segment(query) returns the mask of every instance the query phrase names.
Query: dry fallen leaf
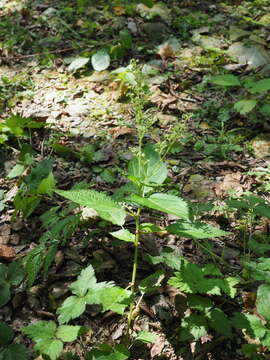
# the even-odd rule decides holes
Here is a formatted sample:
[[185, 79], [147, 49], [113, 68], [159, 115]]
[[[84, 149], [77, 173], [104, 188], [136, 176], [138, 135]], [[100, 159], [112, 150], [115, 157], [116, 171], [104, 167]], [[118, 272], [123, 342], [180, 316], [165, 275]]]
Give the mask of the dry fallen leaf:
[[11, 247], [4, 245], [0, 245], [0, 260], [10, 262], [8, 261], [12, 261], [15, 258], [16, 254], [14, 249]]
[[151, 349], [151, 358], [156, 357], [154, 356], [160, 355], [165, 345], [165, 338], [160, 336], [158, 336], [155, 340]]

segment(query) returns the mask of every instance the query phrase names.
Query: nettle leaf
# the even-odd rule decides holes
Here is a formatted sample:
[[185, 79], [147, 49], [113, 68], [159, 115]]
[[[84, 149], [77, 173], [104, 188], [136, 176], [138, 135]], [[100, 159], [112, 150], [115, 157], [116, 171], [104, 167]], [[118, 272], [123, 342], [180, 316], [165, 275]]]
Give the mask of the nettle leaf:
[[62, 341], [67, 342], [71, 342], [77, 339], [81, 329], [81, 326], [62, 325], [60, 326], [59, 326], [56, 333], [56, 337], [61, 339]]
[[197, 340], [203, 336], [207, 335], [207, 323], [206, 319], [204, 315], [191, 314], [190, 316], [186, 317], [182, 320], [181, 325], [180, 339], [181, 341], [192, 340]]
[[110, 232], [111, 235], [116, 238], [123, 241], [128, 242], [134, 242], [135, 240], [135, 235], [130, 232], [126, 229], [121, 229], [119, 230], [114, 232]]
[[38, 187], [37, 192], [40, 194], [47, 194], [50, 196], [52, 195], [55, 189], [55, 181], [52, 171], [47, 177], [42, 180]]
[[58, 319], [59, 323], [62, 324], [67, 323], [69, 320], [74, 319], [78, 317], [85, 311], [86, 305], [86, 300], [84, 297], [80, 298], [76, 296], [71, 296], [66, 299], [63, 303], [60, 308], [57, 309], [57, 313], [59, 314]]
[[217, 237], [230, 235], [230, 233], [219, 229], [212, 226], [208, 224], [197, 221], [189, 222], [180, 220], [175, 223], [171, 225], [169, 225], [166, 229], [170, 232], [181, 236], [194, 238], [197, 239], [203, 239]]
[[97, 281], [95, 275], [94, 269], [93, 269], [92, 265], [89, 265], [88, 267], [82, 270], [76, 281], [72, 283], [69, 287], [73, 293], [74, 294], [80, 297], [82, 297], [86, 295], [87, 290], [96, 285]]
[[131, 195], [131, 200], [140, 205], [156, 210], [181, 217], [185, 219], [189, 219], [189, 207], [188, 203], [184, 200], [176, 196], [162, 193], [156, 193], [147, 198], [143, 198], [135, 194]]
[[145, 343], [152, 343], [156, 340], [157, 336], [157, 334], [146, 331], [140, 331], [134, 340], [137, 341], [139, 341]]
[[270, 313], [269, 309], [270, 299], [270, 284], [263, 284], [261, 285], [260, 285], [257, 291], [257, 295], [256, 306], [257, 310], [265, 319], [269, 324], [270, 322]]
[[110, 66], [110, 57], [108, 53], [104, 50], [100, 50], [91, 57], [91, 62], [94, 69], [94, 70], [98, 71], [102, 71], [106, 69]]
[[68, 67], [68, 71], [71, 72], [77, 71], [79, 69], [83, 67], [89, 62], [90, 58], [83, 57], [79, 57], [77, 58], [71, 62], [69, 66]]
[[225, 75], [222, 75], [214, 76], [210, 78], [210, 82], [211, 82], [217, 85], [224, 86], [240, 86], [241, 84], [239, 80], [236, 76], [229, 74]]
[[5, 323], [1, 321], [0, 324], [0, 346], [5, 346], [9, 344], [12, 340], [14, 336], [14, 332], [11, 327], [10, 327]]
[[261, 93], [270, 90], [270, 78], [266, 78], [256, 82], [249, 90], [252, 93]]
[[240, 282], [240, 279], [235, 277], [225, 277], [227, 278], [221, 279], [220, 284], [220, 286], [224, 293], [232, 298], [234, 298], [237, 292], [237, 290], [235, 286]]
[[149, 233], [160, 232], [163, 230], [161, 228], [151, 223], [141, 223], [139, 227], [140, 231], [145, 233]]
[[103, 193], [92, 190], [71, 190], [67, 191], [59, 190], [54, 191], [60, 195], [74, 202], [87, 207], [92, 208], [97, 212], [99, 216], [105, 220], [117, 225], [122, 226], [125, 221], [126, 214], [120, 205], [113, 201], [110, 197]]
[[257, 205], [254, 209], [254, 211], [257, 215], [267, 217], [269, 220], [270, 218], [270, 206], [266, 204], [260, 204], [262, 205]]
[[209, 326], [220, 334], [224, 335], [228, 337], [232, 336], [232, 327], [229, 319], [227, 316], [221, 309], [216, 308], [212, 310], [207, 314]]
[[245, 269], [248, 273], [250, 277], [256, 280], [268, 282], [270, 281], [270, 259], [268, 258], [258, 258], [260, 259], [256, 259], [256, 261], [248, 261], [244, 262]]
[[15, 360], [13, 359], [20, 360], [28, 360], [29, 358], [29, 356], [26, 349], [24, 345], [18, 344], [11, 344], [6, 348], [1, 351], [0, 349], [0, 360]]
[[239, 101], [234, 104], [234, 109], [242, 115], [244, 115], [248, 113], [257, 105], [258, 101], [254, 99], [244, 99]]

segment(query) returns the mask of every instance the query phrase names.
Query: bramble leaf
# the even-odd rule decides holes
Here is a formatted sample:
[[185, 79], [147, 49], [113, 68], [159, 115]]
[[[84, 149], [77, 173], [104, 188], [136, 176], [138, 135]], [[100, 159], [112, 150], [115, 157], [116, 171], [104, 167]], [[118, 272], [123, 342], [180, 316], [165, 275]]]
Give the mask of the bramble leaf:
[[71, 342], [77, 339], [78, 336], [81, 329], [81, 326], [62, 325], [60, 326], [59, 326], [56, 333], [56, 337], [61, 339], [62, 341], [67, 342]]
[[219, 75], [211, 77], [210, 82], [211, 82], [218, 85], [225, 86], [240, 86], [241, 84], [239, 80], [236, 76], [229, 74], [225, 74], [227, 75]]
[[123, 241], [128, 242], [134, 242], [135, 240], [135, 235], [130, 232], [126, 229], [121, 229], [119, 230], [114, 232], [110, 232], [111, 235], [116, 238]]
[[234, 104], [234, 109], [242, 115], [244, 115], [248, 113], [257, 105], [258, 101], [254, 99], [244, 99], [239, 101]]

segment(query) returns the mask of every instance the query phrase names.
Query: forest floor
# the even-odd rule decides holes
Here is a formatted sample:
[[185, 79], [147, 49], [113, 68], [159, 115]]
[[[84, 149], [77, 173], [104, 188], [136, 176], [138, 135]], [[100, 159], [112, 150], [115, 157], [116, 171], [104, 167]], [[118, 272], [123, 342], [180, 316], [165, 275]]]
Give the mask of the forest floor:
[[[215, 209], [204, 213], [201, 219], [232, 234], [228, 236], [211, 240], [211, 251], [232, 266], [230, 270], [219, 264], [227, 276], [241, 272], [241, 259], [246, 250], [246, 238], [257, 232], [267, 237], [269, 232], [268, 218], [256, 219], [250, 225], [244, 213], [225, 209], [225, 200], [241, 198], [247, 194], [257, 196], [268, 202], [270, 186], [270, 154], [269, 89], [256, 95], [248, 93], [248, 84], [270, 77], [270, 1], [162, 1], [149, 8], [141, 4], [133, 6], [111, 1], [50, 1], [0, 0], [0, 260], [6, 265], [17, 259], [22, 259], [40, 244], [40, 238], [51, 229], [45, 226], [41, 216], [52, 207], [57, 207], [59, 222], [68, 214], [66, 201], [59, 197], [46, 195], [32, 212], [30, 203], [15, 212], [14, 198], [32, 169], [48, 159], [53, 159], [53, 172], [57, 188], [66, 190], [81, 182], [87, 182], [91, 188], [118, 197], [121, 186], [125, 184], [124, 175], [138, 141], [134, 110], [125, 78], [130, 60], [135, 59], [150, 92], [145, 111], [151, 114], [153, 124], [144, 137], [144, 142], [156, 144], [157, 148], [165, 150], [169, 176], [166, 185], [166, 192], [183, 197], [193, 203], [215, 204]], [[16, 341], [27, 345], [31, 359], [41, 359], [28, 338], [20, 333], [20, 328], [40, 320], [56, 320], [56, 310], [69, 293], [68, 287], [83, 268], [92, 263], [99, 281], [113, 281], [123, 287], [129, 286], [132, 270], [133, 247], [128, 244], [113, 246], [108, 224], [92, 218], [79, 224], [59, 247], [46, 277], [40, 272], [29, 288], [24, 281], [20, 286], [12, 288], [11, 300], [0, 308], [0, 320], [10, 325], [16, 332]], [[141, 301], [139, 316], [135, 322], [134, 331], [152, 331], [159, 334], [153, 344], [133, 347], [131, 359], [177, 359], [181, 360], [196, 359], [234, 360], [247, 358], [240, 349], [247, 339], [234, 333], [230, 338], [210, 331], [197, 341], [180, 341], [178, 336], [182, 317], [185, 311], [178, 292], [169, 285], [164, 285]], [[118, 344], [126, 331], [126, 319], [112, 312], [101, 312], [99, 306], [92, 306], [81, 317], [72, 322], [89, 327], [89, 331], [78, 340], [67, 344], [64, 350], [74, 352], [82, 360], [87, 350], [100, 343]], [[209, 256], [192, 239], [160, 233], [143, 238], [141, 254], [158, 255], [163, 247], [167, 246], [194, 263], [202, 265], [208, 262]], [[226, 302], [221, 296], [216, 302], [225, 303], [227, 313], [242, 310], [245, 306], [244, 294], [254, 295], [254, 287], [243, 287], [236, 298]], [[26, 131], [17, 123], [7, 131], [1, 125], [14, 115], [38, 122], [42, 128]], [[145, 212], [142, 216], [144, 222], [169, 225], [175, 219], [173, 215], [162, 216]], [[220, 74], [231, 74], [240, 81], [238, 87], [210, 80]], [[140, 260], [137, 279], [142, 279], [153, 272], [153, 265]], [[94, 71], [91, 57], [100, 50], [104, 50], [100, 59], [102, 71]], [[26, 167], [22, 160], [22, 145], [32, 145], [24, 154], [31, 154], [33, 160]], [[255, 101], [251, 108], [238, 108], [233, 104], [244, 99]], [[257, 359], [269, 359], [267, 349], [263, 349]], [[256, 258], [260, 255], [250, 246], [249, 255]], [[23, 173], [10, 173], [16, 164]], [[130, 221], [130, 230], [135, 225]]]

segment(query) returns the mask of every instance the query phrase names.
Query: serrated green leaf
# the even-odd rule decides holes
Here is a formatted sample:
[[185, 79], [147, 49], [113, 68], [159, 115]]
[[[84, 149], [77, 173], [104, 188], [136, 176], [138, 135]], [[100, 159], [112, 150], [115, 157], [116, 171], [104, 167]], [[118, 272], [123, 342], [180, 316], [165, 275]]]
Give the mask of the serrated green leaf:
[[121, 344], [119, 344], [114, 347], [115, 360], [125, 360], [129, 358], [130, 354], [129, 350], [123, 345]]
[[5, 346], [9, 344], [12, 340], [14, 336], [14, 332], [11, 327], [10, 327], [5, 323], [1, 321], [0, 324], [0, 346]]
[[187, 301], [188, 307], [204, 312], [208, 310], [214, 306], [213, 302], [207, 297], [203, 297], [199, 295], [191, 294], [189, 296], [188, 294]]
[[203, 315], [191, 314], [190, 316], [186, 317], [182, 320], [181, 325], [180, 339], [181, 341], [190, 340], [197, 340], [201, 337], [207, 335], [207, 323], [205, 318]]
[[237, 288], [234, 287], [240, 282], [240, 279], [235, 277], [226, 277], [220, 281], [220, 286], [224, 293], [232, 298], [234, 298], [237, 292]]
[[67, 342], [71, 342], [77, 339], [81, 329], [81, 326], [62, 325], [60, 326], [59, 326], [56, 333], [56, 337], [61, 339], [62, 341]]
[[270, 284], [263, 284], [261, 285], [260, 285], [257, 291], [257, 295], [256, 306], [257, 310], [265, 319], [269, 324], [270, 322], [270, 313], [269, 309], [270, 299]]
[[62, 324], [67, 323], [69, 320], [74, 319], [78, 317], [85, 311], [86, 305], [86, 299], [84, 298], [80, 298], [76, 296], [71, 296], [66, 299], [63, 303], [59, 309], [58, 307], [57, 313], [59, 314], [58, 319], [59, 323]]
[[162, 230], [161, 228], [151, 223], [141, 223], [139, 228], [141, 232], [150, 233], [157, 232], [161, 232]]
[[265, 253], [270, 251], [270, 244], [262, 243], [261, 243], [257, 241], [253, 238], [250, 238], [248, 242], [248, 245], [252, 252], [254, 252], [256, 254], [261, 255]]
[[145, 278], [140, 282], [138, 287], [140, 292], [143, 294], [145, 294], [151, 292], [152, 292], [157, 289], [160, 285], [165, 276], [165, 271], [163, 270], [159, 270]]
[[240, 329], [244, 329], [246, 333], [254, 338], [261, 338], [265, 335], [266, 329], [259, 318], [256, 315], [244, 313], [235, 313], [231, 319], [231, 323], [235, 328]]
[[76, 71], [84, 66], [89, 62], [90, 58], [83, 57], [79, 57], [75, 59], [70, 63], [70, 65], [68, 67], [68, 71], [71, 72]]
[[250, 277], [256, 280], [269, 282], [270, 280], [270, 259], [268, 258], [260, 258], [255, 261], [248, 261], [244, 262], [245, 269], [248, 273]]
[[199, 222], [200, 221], [195, 221], [191, 222], [179, 220], [175, 223], [166, 227], [167, 231], [180, 236], [189, 237], [197, 239], [203, 239], [230, 235], [230, 233], [219, 229], [212, 226], [208, 224]]
[[17, 164], [11, 169], [12, 170], [8, 173], [7, 178], [12, 179], [19, 176], [24, 172], [25, 168], [25, 166], [21, 164]]
[[102, 305], [104, 311], [110, 310], [119, 314], [123, 314], [128, 304], [129, 304], [130, 292], [117, 286], [112, 286], [108, 287], [107, 285], [111, 283], [104, 283], [104, 288], [94, 291], [89, 291], [89, 293], [86, 297], [88, 304], [98, 304]]
[[166, 248], [163, 248], [159, 256], [154, 256], [148, 255], [150, 254], [145, 255], [145, 260], [154, 265], [162, 263], [164, 263], [168, 266], [176, 270], [180, 270], [181, 268], [182, 263], [183, 259], [184, 258], [179, 255], [175, 254], [174, 250], [168, 247], [164, 247]]
[[104, 50], [100, 50], [91, 57], [91, 62], [94, 69], [94, 70], [98, 71], [102, 71], [106, 69], [110, 66], [110, 57], [108, 53]]
[[248, 113], [257, 105], [258, 101], [254, 99], [244, 99], [239, 101], [234, 104], [234, 109], [242, 115], [244, 115]]
[[270, 219], [270, 206], [266, 204], [260, 204], [262, 205], [258, 205], [253, 209], [256, 214], [260, 216], [263, 216], [269, 219]]
[[11, 344], [1, 352], [1, 349], [0, 352], [0, 360], [28, 360], [29, 358], [29, 356], [25, 347], [26, 346], [24, 346], [20, 344]]
[[46, 355], [52, 360], [56, 360], [61, 354], [63, 350], [63, 343], [59, 340], [46, 339], [41, 341], [40, 341], [33, 347], [42, 354]]
[[260, 107], [259, 111], [260, 111], [262, 115], [269, 117], [270, 115], [270, 104], [266, 104], [264, 105], [261, 107]]
[[261, 93], [270, 90], [270, 78], [266, 78], [256, 82], [249, 90], [252, 93]]
[[211, 77], [210, 82], [211, 82], [218, 85], [225, 86], [240, 86], [241, 84], [239, 80], [236, 76], [229, 74], [225, 75], [220, 75]]
[[141, 331], [141, 333], [140, 331], [134, 340], [137, 341], [139, 341], [145, 343], [153, 343], [155, 340], [157, 336], [157, 334], [146, 331]]
[[94, 270], [91, 264], [87, 268], [83, 269], [75, 282], [74, 282], [69, 286], [72, 292], [76, 295], [80, 297], [81, 297], [85, 296], [88, 289], [91, 288], [95, 287], [95, 286], [97, 282]]
[[184, 200], [180, 198], [175, 196], [162, 193], [156, 193], [147, 198], [143, 198], [135, 194], [131, 195], [131, 200], [140, 205], [145, 206], [152, 209], [171, 214], [178, 216], [185, 219], [189, 219], [189, 207], [188, 203]]
[[92, 208], [97, 212], [100, 217], [117, 225], [122, 226], [125, 221], [126, 214], [122, 207], [112, 200], [110, 197], [103, 193], [92, 190], [71, 190], [67, 191], [59, 190], [54, 191], [60, 195], [74, 202], [87, 207]]
[[21, 262], [17, 261], [13, 261], [8, 267], [7, 280], [10, 284], [14, 286], [18, 286], [21, 283], [25, 276], [25, 272]]
[[130, 232], [126, 229], [121, 229], [119, 230], [114, 232], [110, 232], [111, 235], [116, 238], [123, 241], [128, 242], [134, 242], [135, 240], [135, 235]]
[[56, 324], [52, 321], [40, 321], [36, 323], [22, 328], [21, 330], [23, 333], [27, 335], [36, 342], [46, 339], [50, 339], [54, 338], [56, 331]]
[[209, 326], [220, 334], [225, 335], [223, 336], [231, 337], [232, 335], [232, 327], [228, 317], [227, 316], [221, 309], [216, 308], [212, 310], [207, 314]]

